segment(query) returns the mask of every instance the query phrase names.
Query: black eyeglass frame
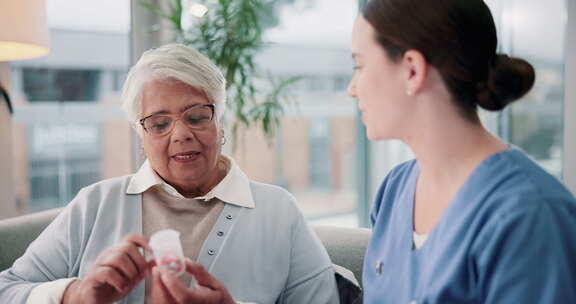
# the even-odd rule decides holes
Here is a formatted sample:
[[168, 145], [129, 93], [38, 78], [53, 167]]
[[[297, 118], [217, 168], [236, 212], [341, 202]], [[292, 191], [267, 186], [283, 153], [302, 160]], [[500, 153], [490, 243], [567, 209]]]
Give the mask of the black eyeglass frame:
[[[184, 113], [191, 109], [198, 107], [209, 107], [211, 110], [211, 116], [209, 121], [213, 121], [214, 120], [215, 112], [215, 104], [197, 104], [188, 108], [179, 115], [181, 117], [178, 119], [181, 119], [183, 113]], [[166, 116], [173, 116], [175, 115], [165, 114], [154, 114], [147, 116], [139, 120], [139, 123], [142, 127], [147, 133], [151, 134], [144, 125], [145, 124], [145, 120], [151, 117], [159, 115]], [[176, 120], [175, 120], [171, 123], [174, 124]], [[173, 126], [174, 125], [169, 129], [172, 130]], [[165, 133], [169, 133], [169, 130], [168, 132]]]

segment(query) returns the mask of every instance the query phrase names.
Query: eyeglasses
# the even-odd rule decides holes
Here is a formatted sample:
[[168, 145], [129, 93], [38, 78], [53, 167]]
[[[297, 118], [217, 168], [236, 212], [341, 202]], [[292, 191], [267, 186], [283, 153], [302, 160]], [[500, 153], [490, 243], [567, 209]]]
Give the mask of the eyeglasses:
[[175, 115], [159, 114], [154, 114], [146, 117], [139, 120], [140, 125], [142, 126], [147, 133], [157, 136], [165, 135], [173, 130], [176, 121], [181, 119], [185, 124], [185, 125], [191, 129], [198, 130], [206, 129], [210, 124], [214, 116], [215, 104], [194, 105], [180, 114], [178, 118], [174, 118]]

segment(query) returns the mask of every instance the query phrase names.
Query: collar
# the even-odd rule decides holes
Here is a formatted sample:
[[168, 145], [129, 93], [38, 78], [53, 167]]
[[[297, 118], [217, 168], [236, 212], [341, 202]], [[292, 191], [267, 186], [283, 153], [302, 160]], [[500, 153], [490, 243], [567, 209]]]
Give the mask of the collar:
[[[205, 196], [194, 197], [194, 199], [207, 201], [213, 198], [217, 198], [223, 202], [226, 203], [248, 208], [254, 208], [255, 205], [250, 186], [250, 181], [243, 171], [237, 166], [233, 159], [225, 155], [220, 156], [228, 164], [228, 171], [225, 177], [213, 188]], [[163, 180], [152, 168], [148, 159], [147, 159], [132, 177], [126, 190], [126, 194], [140, 194], [155, 186], [172, 196], [177, 198], [186, 199], [183, 195], [178, 192], [175, 188]]]

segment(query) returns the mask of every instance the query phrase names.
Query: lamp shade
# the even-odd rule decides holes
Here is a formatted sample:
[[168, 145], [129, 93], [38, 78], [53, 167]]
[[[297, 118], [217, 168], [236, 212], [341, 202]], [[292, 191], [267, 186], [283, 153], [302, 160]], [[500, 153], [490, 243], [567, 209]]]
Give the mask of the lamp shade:
[[33, 58], [42, 56], [49, 53], [49, 32], [47, 26], [45, 0], [0, 0], [0, 61], [8, 61]]

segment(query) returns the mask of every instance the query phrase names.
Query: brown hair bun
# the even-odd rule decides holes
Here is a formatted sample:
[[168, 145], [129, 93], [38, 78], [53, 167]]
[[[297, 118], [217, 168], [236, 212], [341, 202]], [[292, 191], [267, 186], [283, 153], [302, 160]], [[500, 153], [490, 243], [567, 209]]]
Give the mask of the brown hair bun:
[[484, 109], [492, 111], [498, 111], [503, 109], [509, 104], [525, 95], [533, 86], [535, 79], [535, 71], [531, 64], [524, 60], [519, 58], [510, 57], [503, 54], [498, 54], [495, 59], [493, 65], [490, 70], [487, 81], [477, 85], [477, 104]]

